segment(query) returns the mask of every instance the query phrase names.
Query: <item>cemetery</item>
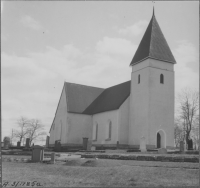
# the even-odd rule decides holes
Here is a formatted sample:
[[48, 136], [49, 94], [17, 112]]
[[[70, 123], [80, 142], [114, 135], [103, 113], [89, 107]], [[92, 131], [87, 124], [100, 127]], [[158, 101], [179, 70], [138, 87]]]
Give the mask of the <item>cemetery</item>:
[[[69, 148], [66, 152], [66, 148], [62, 148], [59, 143], [55, 143], [55, 147], [51, 148], [48, 147], [48, 143], [44, 146], [34, 145], [30, 146], [27, 139], [25, 147], [17, 146], [13, 146], [9, 148], [9, 144], [3, 144], [6, 146], [2, 150], [3, 173], [5, 178], [8, 174], [12, 179], [24, 182], [28, 180], [33, 181], [37, 180], [38, 183], [47, 187], [52, 186], [116, 186], [131, 186], [135, 185], [142, 186], [149, 186], [160, 185], [170, 180], [166, 185], [174, 185], [179, 186], [188, 185], [190, 186], [198, 184], [199, 168], [197, 164], [199, 161], [199, 151], [195, 150], [188, 150], [181, 141], [180, 148], [168, 149], [162, 148], [151, 150], [147, 149], [143, 137], [138, 149], [120, 149], [118, 148], [106, 149], [102, 147], [96, 148], [90, 144], [91, 142], [87, 139], [83, 138], [82, 148], [76, 149]], [[11, 171], [12, 167], [16, 169], [16, 171]], [[138, 173], [144, 175], [139, 177], [138, 178]], [[3, 181], [6, 185], [6, 182], [3, 177]], [[48, 180], [50, 176], [52, 180]]]

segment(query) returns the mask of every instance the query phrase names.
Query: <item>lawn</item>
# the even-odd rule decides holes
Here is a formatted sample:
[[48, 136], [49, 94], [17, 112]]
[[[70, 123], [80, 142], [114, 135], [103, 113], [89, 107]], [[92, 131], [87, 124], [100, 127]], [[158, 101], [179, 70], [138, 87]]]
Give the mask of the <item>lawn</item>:
[[158, 162], [148, 161], [131, 161], [127, 160], [91, 159], [71, 159], [64, 162], [57, 162], [56, 164], [34, 163], [4, 162], [2, 163], [3, 167], [2, 171], [3, 173], [3, 181], [11, 181], [9, 182], [18, 181], [36, 181], [40, 183], [45, 187], [67, 187], [71, 186], [78, 187], [99, 186], [114, 187], [119, 186], [123, 187], [134, 186], [193, 186], [199, 186], [199, 164], [195, 163]]

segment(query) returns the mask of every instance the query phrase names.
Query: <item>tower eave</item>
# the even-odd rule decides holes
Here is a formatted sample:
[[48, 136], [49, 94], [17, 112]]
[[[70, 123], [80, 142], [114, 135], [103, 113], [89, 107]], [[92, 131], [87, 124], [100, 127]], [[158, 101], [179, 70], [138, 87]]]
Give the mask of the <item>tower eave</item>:
[[149, 56], [141, 60], [134, 63], [131, 63], [130, 66], [133, 66], [147, 59], [153, 59], [166, 62], [166, 63], [177, 64], [177, 62], [176, 61], [172, 61], [161, 59], [156, 58]]

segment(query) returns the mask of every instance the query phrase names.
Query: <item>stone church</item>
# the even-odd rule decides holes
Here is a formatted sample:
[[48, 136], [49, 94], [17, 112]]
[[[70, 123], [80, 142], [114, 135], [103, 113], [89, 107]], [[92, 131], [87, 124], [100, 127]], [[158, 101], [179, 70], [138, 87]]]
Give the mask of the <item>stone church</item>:
[[176, 61], [159, 26], [153, 11], [153, 14], [149, 24], [130, 64], [132, 69], [131, 80], [105, 89], [101, 88], [65, 82], [62, 91], [61, 95], [50, 130], [50, 137], [49, 141], [50, 147], [54, 147], [55, 141], [60, 141], [62, 147], [82, 147], [83, 142], [83, 138], [88, 138], [94, 147], [113, 148], [139, 148], [141, 139], [145, 140], [147, 149], [164, 148], [170, 148], [174, 146], [174, 65]]

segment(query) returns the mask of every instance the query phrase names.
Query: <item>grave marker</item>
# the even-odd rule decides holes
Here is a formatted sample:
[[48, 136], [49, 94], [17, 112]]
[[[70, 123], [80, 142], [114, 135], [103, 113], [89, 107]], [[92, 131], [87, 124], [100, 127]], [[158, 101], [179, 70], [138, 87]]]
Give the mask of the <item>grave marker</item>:
[[140, 140], [140, 151], [142, 152], [146, 152], [147, 151], [146, 148], [146, 141], [144, 135]]
[[161, 148], [158, 150], [158, 154], [167, 154], [167, 149], [165, 148]]

